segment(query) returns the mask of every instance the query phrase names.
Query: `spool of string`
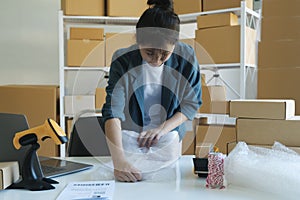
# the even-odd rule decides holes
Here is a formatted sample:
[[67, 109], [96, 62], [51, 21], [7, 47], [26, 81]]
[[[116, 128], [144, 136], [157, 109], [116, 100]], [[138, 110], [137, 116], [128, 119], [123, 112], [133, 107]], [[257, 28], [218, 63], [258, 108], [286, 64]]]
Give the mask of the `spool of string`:
[[206, 187], [209, 188], [215, 189], [216, 188], [222, 189], [225, 188], [224, 171], [224, 162], [226, 155], [225, 155], [221, 153], [210, 153], [208, 156], [208, 175], [206, 179]]

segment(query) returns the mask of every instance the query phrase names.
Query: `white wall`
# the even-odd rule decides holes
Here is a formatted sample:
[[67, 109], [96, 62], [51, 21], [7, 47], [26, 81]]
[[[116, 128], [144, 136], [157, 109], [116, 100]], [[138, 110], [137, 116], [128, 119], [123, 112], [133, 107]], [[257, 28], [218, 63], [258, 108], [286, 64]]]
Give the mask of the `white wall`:
[[57, 12], [60, 8], [60, 0], [1, 0], [0, 15], [0, 62], [0, 85], [9, 84], [59, 84], [58, 51], [58, 31]]

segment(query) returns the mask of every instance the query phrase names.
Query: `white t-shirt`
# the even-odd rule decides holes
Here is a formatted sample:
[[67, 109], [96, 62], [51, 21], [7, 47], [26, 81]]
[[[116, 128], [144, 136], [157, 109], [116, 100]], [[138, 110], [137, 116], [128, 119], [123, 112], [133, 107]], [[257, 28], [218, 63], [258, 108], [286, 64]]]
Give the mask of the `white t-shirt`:
[[164, 110], [162, 106], [161, 105], [162, 85], [163, 73], [163, 64], [160, 66], [156, 67], [150, 66], [146, 61], [143, 65], [143, 69], [144, 89], [144, 130], [148, 130], [152, 128], [155, 128], [162, 123], [162, 112], [164, 112]]

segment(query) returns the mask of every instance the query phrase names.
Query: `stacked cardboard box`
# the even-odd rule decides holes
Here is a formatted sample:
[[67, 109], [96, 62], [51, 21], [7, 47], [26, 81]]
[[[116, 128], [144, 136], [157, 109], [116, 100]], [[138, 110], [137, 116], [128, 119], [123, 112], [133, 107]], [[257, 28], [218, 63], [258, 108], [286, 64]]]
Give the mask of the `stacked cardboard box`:
[[[275, 141], [279, 142], [288, 147], [296, 148], [300, 148], [300, 137], [299, 133], [300, 125], [300, 116], [295, 116], [295, 100], [273, 100], [271, 99], [267, 100], [257, 99], [255, 100], [232, 100], [230, 103], [230, 116], [237, 118], [236, 127], [236, 136], [237, 142], [243, 141], [250, 145], [254, 145], [270, 147], [274, 144]], [[230, 146], [229, 149], [233, 149]]]
[[67, 53], [67, 66], [78, 67], [101, 67], [105, 66], [105, 62], [104, 53], [105, 49], [104, 38], [104, 28], [79, 28], [71, 27], [70, 30], [70, 39], [68, 40]]
[[199, 113], [218, 114], [228, 114], [229, 112], [229, 101], [226, 101], [226, 96], [225, 87], [220, 85], [213, 86], [209, 86], [205, 85], [202, 84], [202, 104], [200, 108], [199, 109]]
[[[128, 1], [112, 0], [61, 0], [61, 8], [65, 15], [82, 16], [104, 16], [104, 15], [116, 17], [140, 17], [145, 10], [149, 8], [146, 0], [132, 0]], [[202, 12], [202, 0], [174, 0], [174, 9], [175, 13], [180, 14], [185, 14], [189, 13]], [[236, 4], [227, 4], [229, 6]], [[230, 0], [233, 1], [240, 1], [238, 0]]]
[[183, 14], [192, 13], [201, 12], [202, 10], [202, 0], [174, 0], [174, 12], [179, 15], [179, 14]]
[[121, 48], [130, 47], [128, 46], [132, 45], [136, 43], [135, 33], [124, 32], [122, 33], [114, 33], [108, 32], [106, 33], [105, 34], [105, 60], [106, 66], [110, 66], [112, 59], [113, 53], [117, 50]]
[[[202, 157], [201, 154], [203, 154], [201, 152], [202, 144], [211, 144], [219, 149], [219, 152], [221, 152], [225, 154], [227, 151], [227, 144], [236, 141], [236, 129], [235, 125], [230, 125], [210, 124], [201, 124], [197, 126], [196, 135], [196, 147], [195, 151], [196, 156], [198, 157]], [[199, 151], [200, 155], [197, 155], [197, 151], [198, 153]]]
[[85, 16], [104, 16], [105, 14], [105, 0], [62, 0], [61, 3], [61, 7], [64, 12], [64, 15]]
[[[197, 23], [198, 29], [195, 34], [196, 36], [195, 40], [196, 40], [195, 48], [198, 60], [200, 64], [208, 64], [235, 63], [240, 63], [240, 42], [241, 28], [238, 21], [238, 17], [232, 13], [222, 13], [220, 14], [200, 15], [197, 19]], [[245, 59], [246, 63], [253, 64], [255, 63], [256, 56], [255, 55], [256, 50], [255, 46], [256, 34], [254, 30], [246, 26], [246, 48], [247, 56]]]
[[[271, 98], [290, 98], [295, 99], [296, 105], [300, 103], [300, 95], [297, 87], [300, 83], [300, 58], [298, 54], [300, 51], [300, 15], [299, 11], [300, 5], [300, 1], [296, 0], [288, 0], [284, 1], [276, 0], [263, 0], [262, 5], [261, 40], [259, 44], [258, 53], [258, 98], [262, 99]], [[296, 107], [296, 114], [300, 116], [300, 107]]]
[[[241, 0], [203, 0], [203, 11], [217, 10], [220, 9], [236, 8], [241, 6]], [[253, 9], [253, 0], [245, 0], [246, 6], [247, 7], [251, 9]]]
[[108, 0], [106, 1], [107, 3], [106, 12], [108, 16], [118, 16], [133, 17], [137, 17], [141, 16], [144, 11], [150, 6], [147, 5], [147, 1], [143, 0], [132, 0], [128, 1], [112, 0]]

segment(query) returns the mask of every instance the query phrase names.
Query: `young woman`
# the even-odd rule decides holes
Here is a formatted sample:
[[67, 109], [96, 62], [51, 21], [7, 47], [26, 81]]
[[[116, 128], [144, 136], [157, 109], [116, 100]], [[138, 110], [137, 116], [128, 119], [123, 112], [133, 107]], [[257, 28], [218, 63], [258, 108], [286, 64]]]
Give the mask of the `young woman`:
[[192, 120], [202, 102], [201, 99], [201, 78], [197, 60], [193, 50], [190, 46], [179, 42], [180, 22], [178, 16], [174, 13], [172, 1], [166, 0], [148, 0], [149, 9], [144, 12], [140, 18], [136, 26], [136, 44], [127, 48], [116, 51], [113, 58], [110, 70], [108, 85], [106, 89], [107, 96], [102, 111], [105, 132], [113, 162], [115, 178], [120, 181], [133, 182], [142, 180], [142, 172], [129, 161], [128, 157], [128, 153], [136, 152], [131, 150], [136, 148], [141, 154], [156, 151], [151, 158], [163, 161], [175, 160], [178, 155], [179, 145], [185, 133], [184, 123], [187, 119]]

